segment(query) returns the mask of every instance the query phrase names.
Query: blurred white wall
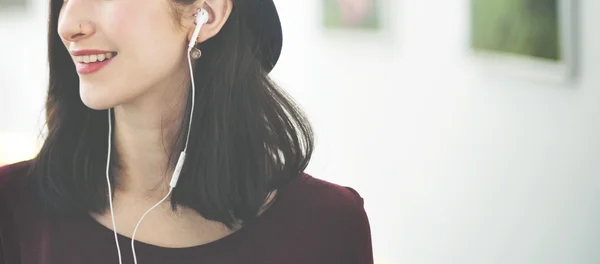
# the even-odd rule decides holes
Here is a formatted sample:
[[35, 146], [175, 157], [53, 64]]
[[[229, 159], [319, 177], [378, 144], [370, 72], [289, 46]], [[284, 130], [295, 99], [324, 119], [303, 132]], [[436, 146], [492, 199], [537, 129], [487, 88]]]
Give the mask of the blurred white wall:
[[47, 47], [46, 43], [47, 1], [30, 0], [30, 10], [14, 12], [0, 8], [0, 164], [29, 158], [37, 148], [37, 139], [44, 121], [43, 110], [48, 77], [47, 72]]
[[[600, 1], [580, 0], [579, 31], [580, 73], [576, 83], [551, 85], [520, 79], [481, 74], [467, 51], [468, 27], [468, 0], [391, 0], [389, 10], [390, 34], [336, 34], [321, 30], [319, 21], [320, 1], [293, 1], [277, 0], [284, 26], [284, 53], [272, 76], [304, 106], [315, 126], [318, 138], [317, 151], [308, 172], [316, 177], [355, 187], [364, 197], [371, 220], [376, 258], [382, 263], [436, 264], [441, 263], [600, 264], [600, 149], [600, 48], [600, 31], [595, 29], [600, 20], [595, 14], [600, 8]], [[39, 126], [45, 86], [45, 6], [38, 4], [29, 18], [0, 16], [0, 109], [0, 131], [11, 131], [34, 141]]]
[[282, 83], [298, 97], [316, 123], [320, 143], [311, 172], [317, 176], [357, 187], [365, 198], [372, 221], [376, 256], [391, 263], [521, 263], [533, 264], [600, 263], [600, 162], [600, 50], [600, 31], [595, 29], [600, 22], [593, 10], [600, 10], [600, 1], [580, 0], [580, 80], [574, 84], [564, 85], [537, 84], [531, 81], [480, 74], [468, 54], [468, 0], [410, 0], [390, 1], [389, 17], [393, 23], [390, 36], [351, 36], [323, 32], [319, 26], [319, 1], [287, 1], [279, 0], [287, 36], [283, 60], [276, 73]]

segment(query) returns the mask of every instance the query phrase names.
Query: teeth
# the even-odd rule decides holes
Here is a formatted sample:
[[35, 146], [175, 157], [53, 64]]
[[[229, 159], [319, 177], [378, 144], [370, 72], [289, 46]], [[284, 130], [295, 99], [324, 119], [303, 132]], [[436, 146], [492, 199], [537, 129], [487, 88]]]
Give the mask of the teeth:
[[114, 55], [113, 53], [109, 52], [109, 53], [99, 54], [80, 56], [75, 56], [75, 60], [78, 62], [85, 63], [92, 63], [100, 61], [100, 62], [106, 60], [110, 59], [115, 56]]

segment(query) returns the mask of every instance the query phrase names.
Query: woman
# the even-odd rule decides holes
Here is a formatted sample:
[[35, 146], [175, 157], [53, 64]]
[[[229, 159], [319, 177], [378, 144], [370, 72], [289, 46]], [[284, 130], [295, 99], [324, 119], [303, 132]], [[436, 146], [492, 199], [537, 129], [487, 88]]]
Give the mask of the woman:
[[373, 262], [369, 224], [360, 195], [352, 189], [319, 180], [303, 173], [311, 156], [313, 141], [310, 126], [300, 111], [267, 77], [277, 61], [282, 45], [281, 25], [273, 2], [269, 0], [137, 0], [119, 1], [75, 0], [50, 0], [49, 51], [50, 74], [47, 107], [48, 136], [41, 150], [34, 159], [0, 168], [0, 264], [75, 263], [175, 263], [340, 264]]

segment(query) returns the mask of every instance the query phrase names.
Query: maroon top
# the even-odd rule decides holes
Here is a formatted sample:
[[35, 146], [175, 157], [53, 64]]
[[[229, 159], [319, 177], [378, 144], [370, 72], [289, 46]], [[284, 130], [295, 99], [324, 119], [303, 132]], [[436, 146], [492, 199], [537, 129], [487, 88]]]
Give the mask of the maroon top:
[[[136, 242], [137, 259], [140, 264], [187, 264], [197, 263], [226, 264], [373, 264], [373, 259], [369, 221], [363, 207], [363, 199], [353, 189], [336, 185], [304, 174], [279, 191], [278, 199], [263, 215], [240, 230], [222, 239], [203, 245], [185, 248], [167, 248]], [[87, 214], [65, 217], [50, 216], [41, 210], [25, 180], [28, 161], [0, 167], [0, 264], [109, 264], [119, 263], [113, 231], [100, 224]], [[119, 235], [123, 263], [133, 263], [130, 238]]]

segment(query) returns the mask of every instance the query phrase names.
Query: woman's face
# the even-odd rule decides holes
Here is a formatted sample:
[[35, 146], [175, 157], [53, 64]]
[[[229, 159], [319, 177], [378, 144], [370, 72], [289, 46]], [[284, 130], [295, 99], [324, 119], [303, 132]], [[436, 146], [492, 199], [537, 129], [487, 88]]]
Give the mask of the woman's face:
[[180, 28], [180, 21], [175, 21], [172, 12], [170, 0], [65, 0], [59, 17], [58, 32], [65, 46], [70, 53], [75, 64], [80, 78], [80, 95], [83, 102], [90, 108], [100, 110], [146, 98], [160, 98], [170, 90], [183, 88], [189, 75], [187, 71], [187, 29]]

